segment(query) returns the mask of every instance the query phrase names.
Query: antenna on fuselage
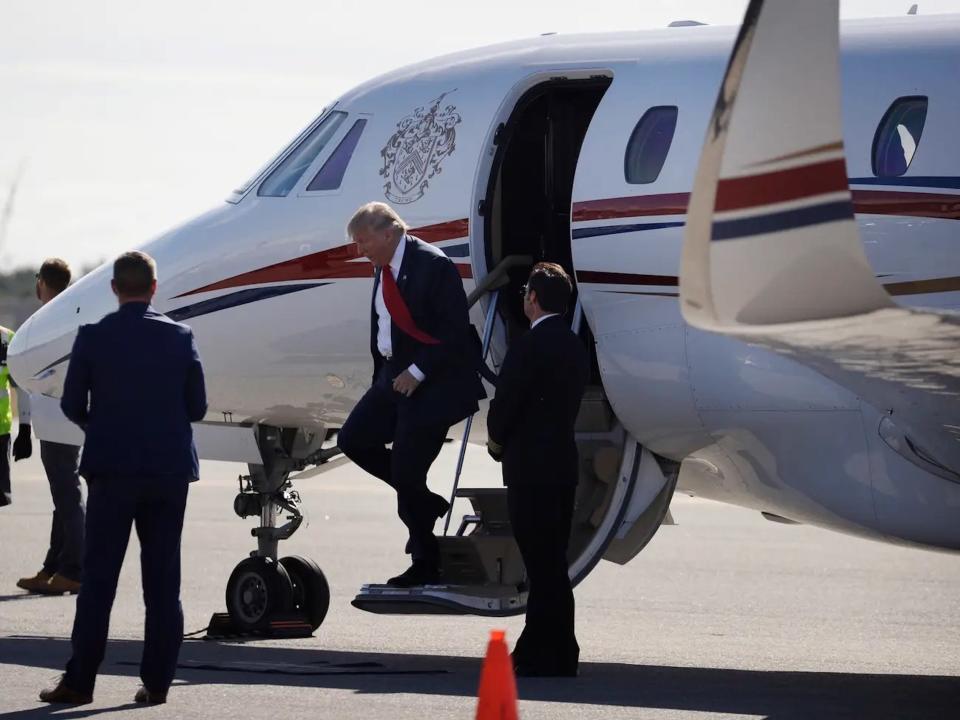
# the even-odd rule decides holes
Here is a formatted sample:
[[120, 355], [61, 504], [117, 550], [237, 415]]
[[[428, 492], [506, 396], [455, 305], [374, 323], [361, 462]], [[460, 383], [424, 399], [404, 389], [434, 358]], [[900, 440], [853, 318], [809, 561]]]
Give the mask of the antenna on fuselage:
[[918, 15], [918, 4], [913, 4], [908, 11], [907, 15]]
[[706, 23], [694, 20], [677, 20], [669, 23], [668, 27], [683, 27], [704, 26], [708, 24]]

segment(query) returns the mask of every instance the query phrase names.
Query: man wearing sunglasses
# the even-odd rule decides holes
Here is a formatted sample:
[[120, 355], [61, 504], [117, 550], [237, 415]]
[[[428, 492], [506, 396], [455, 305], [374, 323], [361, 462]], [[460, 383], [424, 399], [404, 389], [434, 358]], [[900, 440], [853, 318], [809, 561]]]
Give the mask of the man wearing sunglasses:
[[574, 598], [568, 573], [567, 554], [579, 465], [574, 433], [575, 424], [588, 376], [588, 358], [585, 348], [564, 318], [572, 293], [572, 282], [562, 267], [552, 262], [535, 265], [524, 289], [524, 311], [531, 324], [530, 331], [512, 344], [505, 358], [487, 419], [489, 453], [502, 464], [511, 526], [525, 565], [529, 585], [525, 626], [512, 655], [517, 676], [576, 676], [580, 650], [574, 633]]

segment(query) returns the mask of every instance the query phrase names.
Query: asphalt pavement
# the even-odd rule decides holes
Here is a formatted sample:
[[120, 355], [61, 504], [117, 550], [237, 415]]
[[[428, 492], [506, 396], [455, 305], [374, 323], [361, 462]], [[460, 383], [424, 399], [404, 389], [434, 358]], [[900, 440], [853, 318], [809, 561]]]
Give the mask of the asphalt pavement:
[[[960, 718], [960, 557], [866, 541], [812, 528], [771, 523], [751, 511], [678, 496], [671, 507], [678, 526], [664, 527], [645, 550], [625, 567], [602, 562], [576, 591], [578, 635], [582, 649], [579, 679], [519, 679], [520, 718]], [[38, 456], [14, 466], [14, 505], [0, 512], [0, 718], [167, 717], [214, 718], [473, 718], [480, 670], [489, 630], [504, 627], [509, 641], [522, 629], [522, 618], [371, 615], [349, 605], [362, 582], [379, 582], [405, 568], [404, 535], [390, 491], [349, 464], [297, 483], [310, 519], [282, 548], [282, 553], [311, 556], [324, 569], [333, 593], [325, 624], [310, 639], [233, 642], [185, 641], [176, 683], [165, 706], [134, 707], [143, 619], [137, 538], [131, 540], [112, 617], [111, 639], [92, 705], [69, 710], [39, 704], [35, 694], [60, 672], [68, 656], [75, 598], [30, 596], [15, 588], [16, 578], [38, 571], [45, 551], [52, 505]], [[202, 630], [213, 612], [224, 610], [224, 588], [232, 567], [254, 547], [250, 521], [237, 518], [231, 509], [242, 465], [204, 462], [201, 480], [191, 488], [183, 547], [183, 600], [187, 631]], [[470, 446], [464, 484], [495, 485], [498, 471], [480, 447]], [[457, 448], [445, 448], [430, 479], [435, 491], [449, 490]]]

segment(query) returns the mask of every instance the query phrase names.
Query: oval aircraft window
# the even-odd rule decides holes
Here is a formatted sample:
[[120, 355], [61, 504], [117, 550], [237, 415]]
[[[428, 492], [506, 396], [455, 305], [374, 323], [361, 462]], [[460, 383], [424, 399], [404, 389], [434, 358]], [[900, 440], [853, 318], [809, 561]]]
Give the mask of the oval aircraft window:
[[626, 182], [632, 184], [645, 184], [654, 182], [659, 175], [666, 159], [675, 131], [679, 109], [675, 106], [658, 106], [648, 109], [635, 126], [627, 146], [624, 161], [624, 174]]
[[330, 140], [348, 114], [344, 112], [332, 112], [290, 153], [262, 183], [257, 192], [258, 196], [285, 197], [295, 185], [305, 171]]
[[881, 121], [874, 138], [872, 158], [873, 174], [878, 177], [894, 177], [903, 175], [909, 167], [919, 144], [924, 127], [927, 112], [928, 100], [926, 96], [900, 97], [893, 102]]

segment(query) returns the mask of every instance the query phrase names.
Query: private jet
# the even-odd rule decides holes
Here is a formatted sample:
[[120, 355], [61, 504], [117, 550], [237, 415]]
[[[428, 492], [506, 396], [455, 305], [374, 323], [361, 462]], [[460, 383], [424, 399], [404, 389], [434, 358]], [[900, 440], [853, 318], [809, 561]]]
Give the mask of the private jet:
[[[752, 1], [741, 29], [685, 23], [660, 30], [583, 35], [549, 35], [449, 55], [387, 73], [332, 101], [292, 142], [219, 206], [141, 247], [158, 261], [161, 277], [155, 307], [194, 329], [206, 370], [210, 410], [195, 432], [201, 457], [248, 464], [233, 506], [238, 516], [257, 518], [256, 549], [236, 566], [226, 586], [227, 608], [236, 627], [262, 631], [278, 614], [295, 607], [316, 629], [329, 607], [329, 588], [317, 563], [277, 551], [303, 520], [293, 482], [337, 463], [336, 432], [370, 381], [369, 324], [373, 269], [345, 237], [345, 224], [357, 206], [375, 198], [393, 204], [421, 239], [433, 243], [457, 263], [487, 360], [494, 370], [525, 326], [519, 289], [534, 261], [561, 263], [576, 280], [576, 304], [567, 318], [591, 354], [591, 380], [578, 417], [580, 475], [569, 557], [570, 576], [578, 583], [603, 559], [627, 564], [671, 518], [670, 499], [678, 492], [756, 510], [772, 521], [807, 524], [882, 541], [960, 551], [960, 456], [957, 451], [957, 310], [960, 305], [960, 140], [960, 16], [903, 16], [837, 23], [837, 2], [794, 3]], [[442, 542], [443, 584], [409, 589], [365, 584], [353, 604], [369, 612], [510, 615], [524, 611], [527, 585], [500, 488], [459, 486], [465, 443], [484, 434], [467, 424]], [[115, 308], [107, 265], [87, 275], [28, 320], [15, 336], [8, 360], [18, 384], [53, 399], [59, 395], [78, 324], [94, 322]]]

